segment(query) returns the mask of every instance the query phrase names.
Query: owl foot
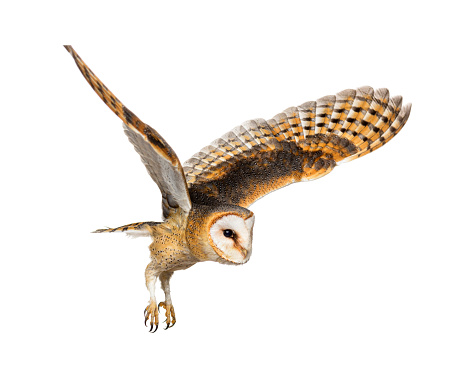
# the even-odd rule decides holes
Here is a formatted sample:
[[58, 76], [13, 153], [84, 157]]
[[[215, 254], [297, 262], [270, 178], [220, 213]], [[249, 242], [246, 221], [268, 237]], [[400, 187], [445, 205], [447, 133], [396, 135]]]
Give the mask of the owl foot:
[[148, 320], [150, 319], [150, 328], [149, 332], [150, 332], [154, 333], [158, 328], [159, 321], [158, 320], [158, 309], [156, 303], [152, 302], [151, 302], [149, 306], [148, 305], [144, 311], [145, 321], [145, 327], [146, 325]]
[[173, 327], [176, 322], [175, 313], [174, 308], [172, 304], [168, 304], [164, 302], [160, 302], [158, 306], [158, 310], [161, 306], [162, 307], [164, 308], [166, 312], [165, 313], [166, 318], [165, 322], [167, 325], [165, 329], [165, 330], [169, 328]]

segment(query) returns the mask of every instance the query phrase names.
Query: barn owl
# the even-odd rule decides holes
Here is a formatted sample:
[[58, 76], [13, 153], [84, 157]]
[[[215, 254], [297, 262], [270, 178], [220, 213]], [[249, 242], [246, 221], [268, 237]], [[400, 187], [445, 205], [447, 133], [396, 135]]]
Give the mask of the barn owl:
[[[94, 232], [124, 232], [138, 236], [149, 236], [153, 242], [149, 246], [151, 260], [145, 271], [146, 285], [150, 294], [150, 301], [144, 312], [145, 325], [149, 322], [150, 332], [155, 332], [159, 324], [158, 314], [161, 306], [165, 309], [166, 329], [176, 323], [175, 313], [170, 294], [170, 279], [175, 271], [186, 269], [199, 262], [213, 261], [225, 264], [245, 264], [250, 258], [255, 217], [248, 207], [264, 195], [292, 183], [317, 179], [329, 173], [338, 165], [366, 155], [387, 143], [402, 129], [410, 114], [411, 104], [402, 106], [402, 96], [390, 97], [387, 89], [373, 89], [369, 87], [350, 89], [290, 108], [268, 120], [258, 119], [247, 121], [205, 147], [182, 165], [174, 151], [156, 130], [144, 123], [120, 102], [86, 65], [71, 46], [65, 46], [89, 84], [105, 103], [123, 122], [124, 131], [145, 165], [148, 172], [160, 189], [162, 196], [163, 221], [134, 223], [115, 228], [101, 229]], [[157, 304], [154, 288], [159, 277], [166, 299]]]

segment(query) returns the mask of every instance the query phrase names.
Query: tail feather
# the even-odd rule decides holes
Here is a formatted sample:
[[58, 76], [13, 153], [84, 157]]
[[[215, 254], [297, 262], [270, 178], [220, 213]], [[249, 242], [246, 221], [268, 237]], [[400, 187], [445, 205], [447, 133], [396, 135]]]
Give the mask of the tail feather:
[[131, 236], [150, 236], [150, 227], [157, 226], [161, 224], [161, 222], [154, 222], [148, 221], [150, 222], [139, 222], [126, 225], [114, 228], [99, 229], [92, 232], [93, 233], [104, 233], [121, 232], [125, 232]]

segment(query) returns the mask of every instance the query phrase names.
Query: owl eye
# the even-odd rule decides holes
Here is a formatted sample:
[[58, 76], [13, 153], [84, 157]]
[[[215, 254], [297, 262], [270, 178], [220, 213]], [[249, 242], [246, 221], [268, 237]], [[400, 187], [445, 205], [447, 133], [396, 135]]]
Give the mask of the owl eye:
[[233, 237], [233, 235], [234, 235], [232, 230], [228, 229], [227, 229], [223, 231], [224, 236], [227, 237]]

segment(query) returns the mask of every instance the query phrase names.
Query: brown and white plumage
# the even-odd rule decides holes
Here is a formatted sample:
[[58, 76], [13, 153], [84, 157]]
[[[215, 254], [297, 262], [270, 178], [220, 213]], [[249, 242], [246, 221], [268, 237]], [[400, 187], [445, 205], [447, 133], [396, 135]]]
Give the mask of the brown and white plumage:
[[162, 202], [164, 218], [168, 215], [170, 208], [174, 208], [181, 207], [185, 213], [189, 213], [191, 206], [183, 171], [179, 160], [176, 154], [173, 150], [159, 134], [151, 127], [141, 121], [137, 116], [124, 106], [94, 74], [87, 66], [71, 46], [64, 46], [73, 57], [77, 65], [85, 78], [93, 89], [113, 112], [124, 122], [124, 130], [130, 141], [140, 156], [149, 174], [159, 187], [162, 194]]
[[197, 153], [183, 165], [192, 202], [204, 204], [222, 202], [248, 207], [255, 201], [270, 192], [295, 182], [314, 180], [328, 174], [338, 164], [352, 160], [369, 153], [383, 145], [399, 132], [406, 122], [410, 112], [411, 105], [401, 106], [401, 96], [390, 98], [387, 88], [374, 91], [371, 87], [363, 87], [356, 90], [345, 90], [334, 96], [326, 96], [314, 102], [308, 102], [296, 107], [291, 107], [267, 121], [260, 119], [247, 121], [213, 142]]
[[[150, 293], [150, 302], [145, 311], [145, 322], [150, 321], [150, 332], [158, 328], [158, 307], [165, 307], [167, 328], [175, 324], [175, 315], [170, 295], [169, 281], [174, 271], [186, 269], [198, 262], [213, 261], [228, 264], [242, 264], [248, 261], [251, 255], [254, 214], [246, 208], [268, 193], [295, 182], [314, 180], [331, 172], [337, 165], [365, 155], [383, 146], [401, 130], [409, 117], [411, 105], [402, 106], [401, 96], [390, 98], [388, 90], [365, 87], [350, 89], [287, 109], [269, 120], [257, 119], [247, 121], [205, 147], [182, 165], [174, 151], [156, 131], [141, 121], [116, 98], [92, 72], [70, 46], [65, 46], [75, 60], [81, 72], [98, 95], [124, 123], [125, 133], [139, 154], [149, 173], [161, 190], [164, 222], [139, 222], [115, 228], [103, 229], [95, 232], [123, 232], [152, 237], [151, 260], [146, 270], [146, 283]], [[157, 305], [155, 295], [155, 284], [159, 277], [166, 299]]]

